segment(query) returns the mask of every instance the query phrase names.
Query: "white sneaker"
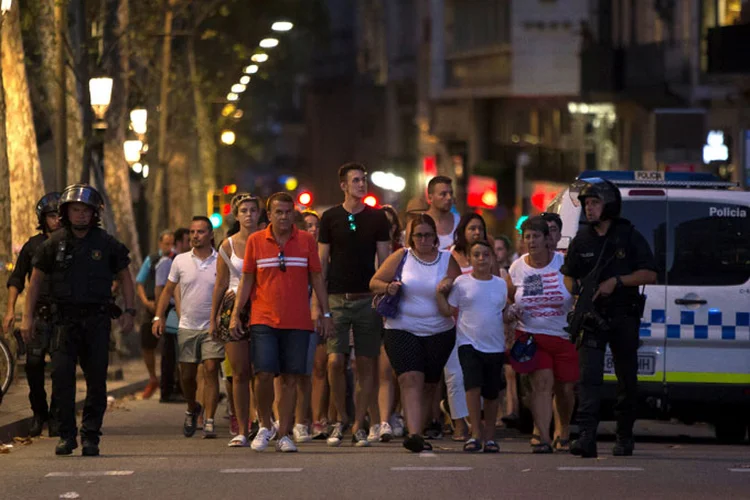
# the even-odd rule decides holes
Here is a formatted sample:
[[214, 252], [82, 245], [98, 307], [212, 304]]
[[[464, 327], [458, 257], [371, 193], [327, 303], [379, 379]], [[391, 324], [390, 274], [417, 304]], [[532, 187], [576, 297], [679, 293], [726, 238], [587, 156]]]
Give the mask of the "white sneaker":
[[272, 421], [272, 427], [270, 431], [269, 437], [269, 441], [271, 441], [278, 438], [279, 421]]
[[204, 424], [203, 433], [203, 439], [212, 439], [216, 438], [215, 426], [214, 419], [206, 419]]
[[393, 439], [394, 435], [391, 425], [387, 422], [382, 422], [380, 425], [380, 431], [378, 436], [378, 440], [385, 443], [389, 442]]
[[391, 425], [393, 433], [393, 436], [399, 438], [404, 436], [404, 422], [403, 418], [400, 414], [394, 413], [391, 418]]
[[381, 428], [380, 424], [376, 424], [370, 426], [369, 432], [367, 440], [370, 442], [374, 442], [378, 441], [380, 436]]
[[327, 442], [328, 446], [333, 447], [337, 447], [341, 445], [343, 440], [343, 432], [344, 430], [342, 422], [338, 422], [334, 425], [330, 436], [328, 437]]
[[251, 447], [254, 451], [260, 452], [265, 450], [268, 446], [270, 439], [270, 432], [267, 428], [261, 427], [252, 442]]
[[298, 452], [297, 448], [293, 441], [286, 435], [277, 441], [276, 446], [276, 452]]
[[312, 440], [312, 438], [308, 431], [308, 427], [304, 424], [295, 424], [293, 431], [293, 435], [295, 443], [306, 443]]

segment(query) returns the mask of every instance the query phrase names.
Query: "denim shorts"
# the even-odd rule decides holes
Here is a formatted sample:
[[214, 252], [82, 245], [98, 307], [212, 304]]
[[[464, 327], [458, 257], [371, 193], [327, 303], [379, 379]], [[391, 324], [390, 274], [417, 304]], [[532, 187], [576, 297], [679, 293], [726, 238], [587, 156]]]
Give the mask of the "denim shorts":
[[251, 345], [254, 373], [263, 373], [304, 375], [308, 373], [308, 353], [311, 343], [311, 331], [303, 330], [278, 329], [265, 325], [251, 325]]

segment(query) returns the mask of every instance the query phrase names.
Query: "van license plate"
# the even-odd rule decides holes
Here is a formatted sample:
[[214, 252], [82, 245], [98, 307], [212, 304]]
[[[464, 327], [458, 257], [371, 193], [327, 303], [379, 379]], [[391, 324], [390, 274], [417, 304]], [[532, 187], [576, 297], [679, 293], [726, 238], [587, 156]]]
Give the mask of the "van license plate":
[[[652, 354], [638, 354], [638, 375], [655, 375], [656, 356]], [[605, 355], [604, 368], [604, 373], [609, 374], [614, 374], [614, 361], [611, 353], [607, 352]]]

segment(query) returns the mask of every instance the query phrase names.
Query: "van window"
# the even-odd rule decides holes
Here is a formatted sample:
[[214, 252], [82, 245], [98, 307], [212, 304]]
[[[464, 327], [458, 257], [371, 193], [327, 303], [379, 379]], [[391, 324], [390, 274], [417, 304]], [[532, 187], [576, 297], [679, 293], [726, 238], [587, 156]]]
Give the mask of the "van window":
[[681, 201], [669, 203], [669, 227], [670, 239], [674, 241], [669, 243], [671, 265], [668, 276], [668, 283], [674, 285], [717, 286], [738, 285], [746, 283], [750, 277], [750, 221], [748, 214], [750, 210], [747, 206], [710, 202]]
[[666, 284], [667, 243], [666, 238], [666, 200], [623, 200], [622, 211], [622, 217], [630, 221], [643, 236], [649, 244], [656, 260], [657, 272], [657, 284]]

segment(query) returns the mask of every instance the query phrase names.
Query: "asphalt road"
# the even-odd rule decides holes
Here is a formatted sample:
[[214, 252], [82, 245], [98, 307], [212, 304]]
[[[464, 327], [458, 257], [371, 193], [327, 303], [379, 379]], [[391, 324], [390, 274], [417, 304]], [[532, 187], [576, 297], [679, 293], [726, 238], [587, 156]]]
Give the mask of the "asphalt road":
[[132, 400], [117, 404], [106, 416], [101, 458], [83, 458], [78, 449], [72, 457], [54, 457], [55, 439], [41, 438], [28, 445], [16, 444], [9, 453], [0, 455], [0, 499], [96, 498], [101, 499], [182, 498], [216, 498], [405, 499], [460, 498], [473, 499], [508, 498], [657, 498], [661, 499], [750, 498], [750, 445], [722, 446], [714, 444], [707, 428], [706, 437], [688, 438], [678, 436], [685, 432], [672, 424], [642, 423], [640, 429], [645, 438], [638, 443], [635, 457], [615, 458], [610, 455], [611, 440], [601, 439], [599, 459], [590, 460], [559, 454], [542, 456], [530, 454], [526, 439], [511, 431], [500, 431], [500, 455], [464, 454], [460, 444], [446, 439], [434, 442], [435, 452], [416, 455], [405, 451], [399, 443], [377, 444], [367, 449], [355, 449], [347, 442], [340, 448], [328, 448], [323, 441], [302, 445], [296, 454], [278, 454], [271, 448], [262, 454], [246, 449], [228, 448], [228, 420], [217, 418], [219, 439], [201, 440], [200, 431], [190, 440], [181, 436], [184, 406]]

